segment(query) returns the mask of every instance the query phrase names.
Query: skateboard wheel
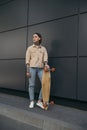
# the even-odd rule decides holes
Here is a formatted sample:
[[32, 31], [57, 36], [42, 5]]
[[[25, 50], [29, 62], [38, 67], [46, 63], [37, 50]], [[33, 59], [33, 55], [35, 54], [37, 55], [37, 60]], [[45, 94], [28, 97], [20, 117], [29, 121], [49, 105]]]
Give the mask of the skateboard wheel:
[[52, 68], [51, 71], [54, 72], [55, 70], [55, 68]]
[[50, 104], [53, 105], [54, 105], [54, 101], [51, 101]]
[[47, 107], [47, 104], [43, 104], [44, 108]]

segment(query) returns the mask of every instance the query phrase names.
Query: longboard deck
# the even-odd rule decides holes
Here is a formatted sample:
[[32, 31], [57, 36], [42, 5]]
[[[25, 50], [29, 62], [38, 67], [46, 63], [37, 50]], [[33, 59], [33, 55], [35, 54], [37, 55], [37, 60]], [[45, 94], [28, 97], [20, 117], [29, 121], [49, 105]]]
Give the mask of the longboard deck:
[[48, 108], [49, 101], [50, 93], [51, 79], [51, 75], [50, 71], [45, 72], [47, 71], [43, 71], [42, 82], [42, 95], [43, 99], [44, 109], [47, 110]]

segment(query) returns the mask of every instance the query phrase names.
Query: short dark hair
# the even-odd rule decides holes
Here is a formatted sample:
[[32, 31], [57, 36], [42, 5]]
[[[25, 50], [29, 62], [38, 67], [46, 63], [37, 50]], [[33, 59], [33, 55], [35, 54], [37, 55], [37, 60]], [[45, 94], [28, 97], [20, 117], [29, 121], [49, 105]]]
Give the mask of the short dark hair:
[[42, 35], [41, 34], [36, 32], [37, 33], [33, 33], [37, 35], [38, 35], [40, 39], [39, 41], [40, 45], [42, 41]]

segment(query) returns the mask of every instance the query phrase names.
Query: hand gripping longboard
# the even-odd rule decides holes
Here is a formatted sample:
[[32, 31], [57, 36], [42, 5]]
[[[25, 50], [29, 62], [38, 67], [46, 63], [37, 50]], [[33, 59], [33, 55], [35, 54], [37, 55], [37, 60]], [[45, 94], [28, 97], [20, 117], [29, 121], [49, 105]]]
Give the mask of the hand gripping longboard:
[[50, 89], [51, 85], [51, 72], [54, 72], [55, 70], [55, 68], [48, 69], [47, 71], [46, 67], [43, 72], [42, 81], [42, 91], [43, 103], [44, 109], [47, 110], [49, 105]]

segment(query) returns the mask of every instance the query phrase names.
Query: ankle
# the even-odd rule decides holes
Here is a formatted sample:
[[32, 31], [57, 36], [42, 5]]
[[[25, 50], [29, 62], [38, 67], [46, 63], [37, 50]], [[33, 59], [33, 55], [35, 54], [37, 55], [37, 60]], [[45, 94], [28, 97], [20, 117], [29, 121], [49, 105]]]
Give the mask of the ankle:
[[39, 99], [38, 102], [42, 102], [43, 101]]

